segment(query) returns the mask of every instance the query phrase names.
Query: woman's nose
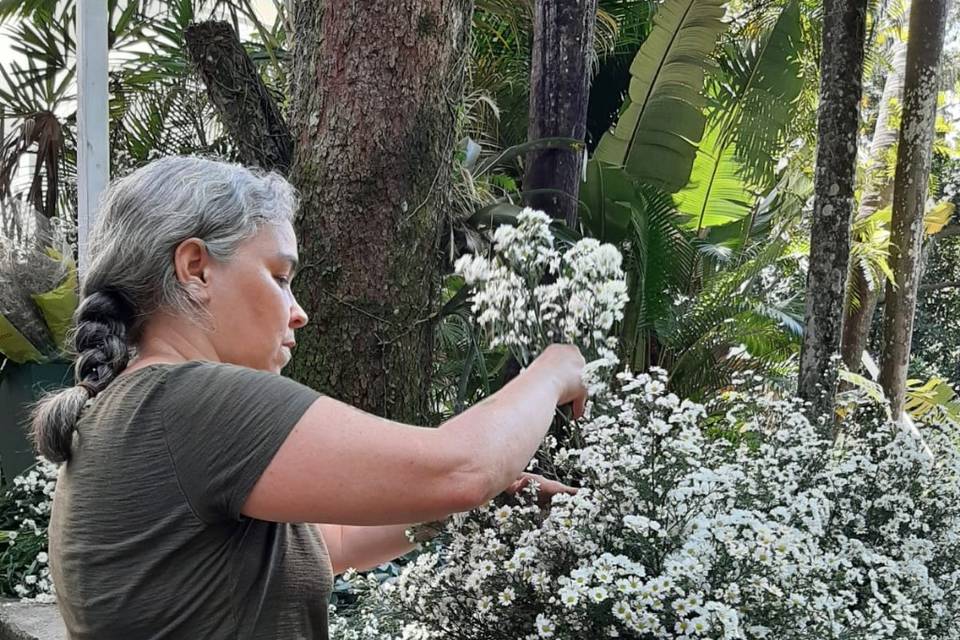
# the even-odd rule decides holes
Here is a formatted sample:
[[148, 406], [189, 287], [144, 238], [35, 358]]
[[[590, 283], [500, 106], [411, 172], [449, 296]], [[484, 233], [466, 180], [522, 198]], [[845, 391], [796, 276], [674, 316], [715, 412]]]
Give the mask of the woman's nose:
[[309, 319], [306, 313], [296, 300], [293, 300], [293, 304], [291, 312], [290, 327], [294, 329], [298, 329], [306, 325]]

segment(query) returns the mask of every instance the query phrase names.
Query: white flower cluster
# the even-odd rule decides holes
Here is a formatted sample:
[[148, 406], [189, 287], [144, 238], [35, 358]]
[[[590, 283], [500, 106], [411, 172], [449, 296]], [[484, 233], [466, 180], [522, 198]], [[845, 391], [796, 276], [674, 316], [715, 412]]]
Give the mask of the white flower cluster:
[[899, 638], [960, 639], [960, 463], [953, 434], [926, 429], [927, 442], [936, 454], [932, 462], [919, 440], [892, 424], [848, 425], [849, 432], [835, 443], [822, 441], [795, 403], [766, 399], [726, 399], [726, 416], [665, 393], [663, 376], [620, 374], [617, 386], [592, 400], [591, 417], [580, 425], [583, 446], [552, 451], [559, 476], [586, 486], [574, 496], [558, 495], [545, 515], [529, 493], [513, 503], [495, 501], [448, 526], [444, 544], [422, 555], [392, 584], [370, 589], [355, 620], [337, 620], [338, 636], [349, 640], [380, 638], [508, 639], [559, 638], [861, 638], [872, 640]]
[[[564, 439], [548, 438], [537, 458], [561, 481], [583, 488], [575, 495], [556, 495], [546, 512], [536, 502], [536, 485], [453, 519], [437, 541], [390, 583], [367, 582], [355, 611], [331, 615], [331, 636], [347, 640], [514, 640], [602, 638], [821, 640], [827, 638], [960, 640], [960, 455], [952, 425], [922, 428], [924, 441], [884, 419], [875, 406], [850, 410], [838, 440], [823, 440], [796, 402], [730, 392], [706, 406], [682, 400], [667, 391], [664, 371], [636, 375], [626, 371], [595, 387], [585, 416]], [[536, 267], [554, 260], [541, 233], [528, 233], [535, 250], [512, 246], [496, 266], [462, 262], [463, 274], [488, 285], [476, 309], [486, 323], [505, 325], [488, 310], [529, 303], [529, 298], [515, 298], [496, 281], [516, 277], [532, 290], [541, 282], [506, 267], [524, 260]], [[585, 321], [577, 337], [594, 338], [593, 328]], [[595, 308], [582, 316], [598, 320], [604, 313]]]
[[0, 531], [0, 538], [8, 544], [0, 546], [0, 561], [6, 569], [3, 587], [4, 591], [10, 591], [22, 599], [40, 602], [54, 602], [55, 592], [48, 564], [48, 534], [47, 530], [58, 471], [56, 466], [42, 458], [37, 465], [24, 474], [13, 478], [13, 485], [4, 497], [0, 511], [7, 530]]
[[487, 331], [491, 347], [505, 346], [511, 350], [521, 364], [527, 364], [551, 342], [577, 343], [588, 357], [612, 357], [616, 342], [609, 334], [615, 323], [623, 318], [623, 310], [627, 301], [627, 291], [621, 266], [622, 256], [614, 246], [591, 239], [582, 239], [564, 252], [556, 248], [549, 227], [550, 219], [545, 213], [527, 208], [519, 214], [517, 227], [500, 226], [494, 234], [494, 258], [466, 255], [456, 261], [455, 270], [473, 290], [472, 310], [478, 324]]

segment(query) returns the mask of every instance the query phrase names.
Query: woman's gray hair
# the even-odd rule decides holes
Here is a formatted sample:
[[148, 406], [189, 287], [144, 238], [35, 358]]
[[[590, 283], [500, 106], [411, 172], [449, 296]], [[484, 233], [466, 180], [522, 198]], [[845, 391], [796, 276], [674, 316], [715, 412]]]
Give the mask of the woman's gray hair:
[[189, 237], [202, 240], [209, 254], [216, 260], [227, 261], [242, 242], [254, 235], [264, 224], [292, 221], [298, 201], [294, 188], [279, 174], [255, 171], [239, 165], [194, 157], [167, 157], [151, 163], [111, 183], [102, 198], [89, 243], [90, 264], [82, 280], [80, 304], [74, 316], [73, 349], [76, 355], [75, 372], [76, 386], [44, 397], [34, 410], [32, 423], [33, 439], [38, 452], [55, 463], [69, 459], [73, 435], [86, 403], [110, 384], [125, 367], [147, 321], [159, 309], [198, 318], [203, 314], [190, 292], [177, 281], [173, 260], [176, 247]]

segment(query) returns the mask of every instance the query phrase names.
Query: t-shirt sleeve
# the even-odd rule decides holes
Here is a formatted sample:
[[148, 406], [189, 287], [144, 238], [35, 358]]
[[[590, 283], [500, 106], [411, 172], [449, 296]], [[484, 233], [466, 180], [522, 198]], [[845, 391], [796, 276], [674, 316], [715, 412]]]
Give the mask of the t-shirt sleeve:
[[196, 362], [180, 366], [168, 373], [163, 392], [163, 428], [177, 479], [184, 494], [197, 516], [206, 523], [240, 519], [242, 506], [258, 480], [295, 425], [320, 394], [307, 387], [279, 375], [227, 364]]

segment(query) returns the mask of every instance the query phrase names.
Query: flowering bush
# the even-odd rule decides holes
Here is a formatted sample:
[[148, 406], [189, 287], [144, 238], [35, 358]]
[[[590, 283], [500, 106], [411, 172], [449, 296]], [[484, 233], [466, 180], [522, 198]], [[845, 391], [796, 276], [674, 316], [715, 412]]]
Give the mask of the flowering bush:
[[[866, 406], [846, 414], [841, 437], [827, 441], [809, 423], [796, 402], [731, 392], [703, 407], [667, 393], [665, 372], [613, 374], [612, 344], [606, 337], [624, 304], [613, 250], [585, 240], [557, 258], [541, 214], [525, 211], [518, 228], [497, 232], [495, 259], [465, 258], [457, 267], [475, 288], [474, 310], [492, 338], [531, 357], [550, 340], [573, 340], [598, 357], [587, 373], [591, 396], [586, 415], [560, 438], [547, 438], [538, 457], [544, 472], [583, 488], [574, 496], [556, 495], [547, 513], [536, 506], [536, 486], [452, 519], [442, 536], [392, 583], [352, 578], [363, 595], [349, 617], [332, 616], [332, 637], [353, 640], [379, 638], [425, 639], [722, 638], [818, 639], [825, 638], [960, 638], [960, 464], [951, 427], [923, 428], [926, 443], [883, 418], [885, 412]], [[551, 285], [521, 272], [528, 265], [557, 277]]]
[[0, 593], [40, 602], [54, 602], [54, 590], [48, 567], [48, 529], [51, 505], [57, 477], [57, 466], [42, 459], [34, 467], [15, 479], [0, 501]]

